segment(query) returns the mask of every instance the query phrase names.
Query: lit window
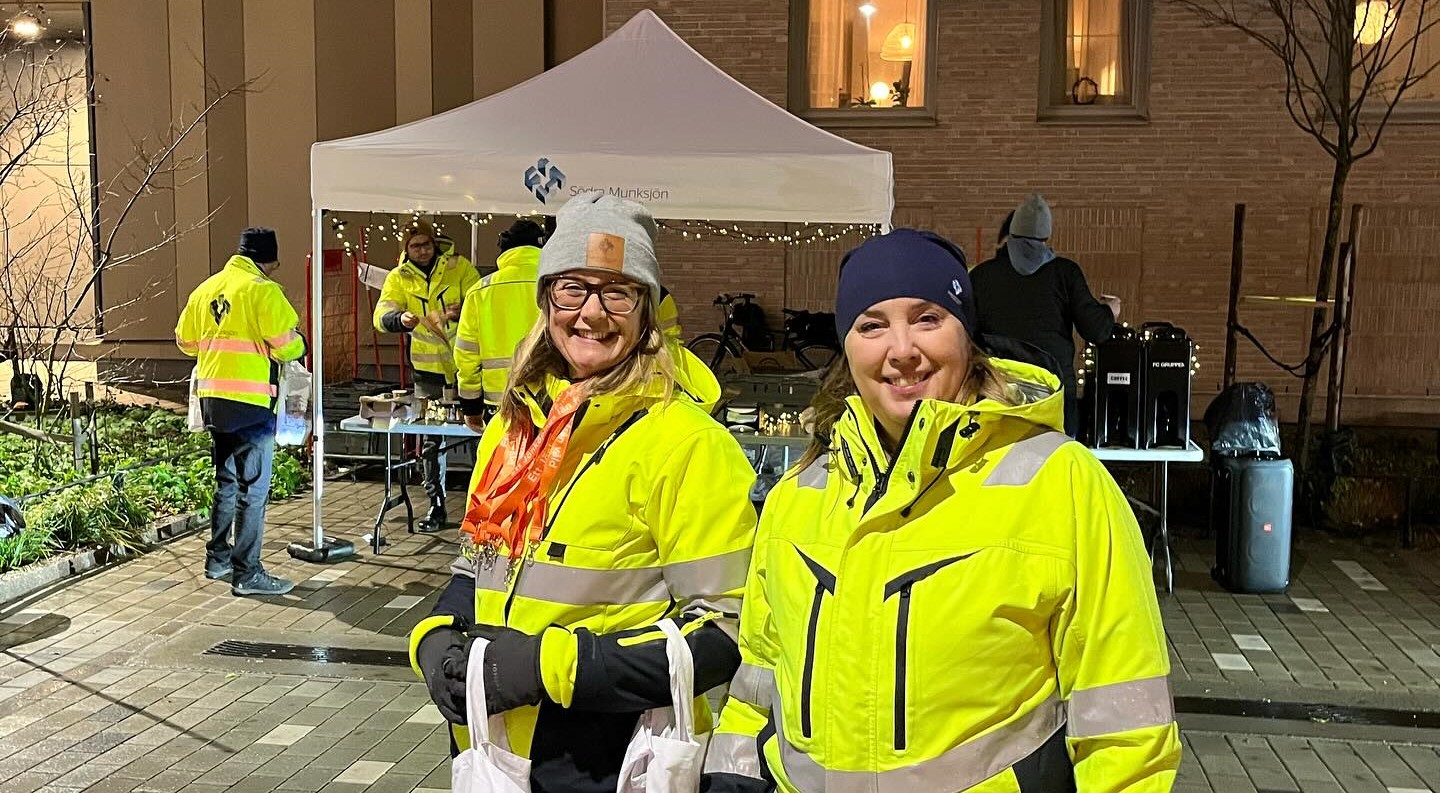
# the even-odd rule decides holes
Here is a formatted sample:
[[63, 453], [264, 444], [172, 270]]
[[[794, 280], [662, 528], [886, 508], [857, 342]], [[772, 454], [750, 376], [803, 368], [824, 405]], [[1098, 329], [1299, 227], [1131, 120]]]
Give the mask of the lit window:
[[[1402, 3], [1388, 3], [1383, 0], [1362, 1], [1356, 4], [1355, 37], [1358, 45], [1356, 79], [1360, 83], [1378, 64], [1382, 67], [1374, 85], [1387, 97], [1403, 83], [1408, 84], [1400, 104], [1433, 103], [1440, 99], [1440, 68], [1434, 68], [1440, 61], [1440, 29], [1427, 6], [1422, 8]], [[1424, 29], [1416, 32], [1422, 16]]]
[[1148, 75], [1148, 0], [1046, 0], [1045, 45], [1042, 61], [1041, 115], [1055, 117], [1085, 117], [1110, 118], [1124, 114], [1143, 117]]
[[878, 118], [901, 116], [926, 108], [933, 72], [930, 61], [930, 39], [935, 23], [931, 0], [792, 0], [792, 31], [805, 31], [802, 36], [792, 36], [792, 56], [791, 105], [795, 111], [833, 111], [870, 112]]

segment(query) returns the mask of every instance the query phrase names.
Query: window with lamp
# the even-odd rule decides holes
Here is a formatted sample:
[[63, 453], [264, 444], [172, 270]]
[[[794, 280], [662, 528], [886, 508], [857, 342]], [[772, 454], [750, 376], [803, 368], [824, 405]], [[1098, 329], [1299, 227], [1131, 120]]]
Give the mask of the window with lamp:
[[1357, 47], [1356, 58], [1361, 64], [1352, 75], [1358, 89], [1368, 74], [1377, 71], [1372, 88], [1377, 89], [1382, 101], [1369, 103], [1370, 112], [1383, 112], [1396, 90], [1404, 84], [1404, 93], [1395, 107], [1394, 120], [1440, 121], [1440, 25], [1433, 2], [1411, 1], [1360, 0], [1355, 7], [1354, 37]]
[[933, 119], [929, 109], [935, 72], [931, 46], [936, 25], [937, 0], [791, 0], [791, 31], [790, 110], [813, 120], [841, 123], [886, 124]]
[[1143, 120], [1147, 113], [1149, 65], [1149, 22], [1150, 0], [1043, 0], [1041, 76], [1039, 116], [1043, 119], [1104, 120]]

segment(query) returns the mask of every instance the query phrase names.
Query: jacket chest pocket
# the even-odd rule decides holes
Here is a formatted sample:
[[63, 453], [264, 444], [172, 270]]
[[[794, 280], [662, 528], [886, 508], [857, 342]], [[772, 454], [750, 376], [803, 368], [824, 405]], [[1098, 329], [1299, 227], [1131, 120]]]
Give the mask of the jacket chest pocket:
[[903, 751], [908, 745], [908, 703], [912, 695], [911, 633], [912, 619], [912, 605], [917, 589], [923, 594], [932, 587], [939, 593], [946, 591], [939, 581], [926, 581], [942, 570], [973, 556], [974, 552], [943, 559], [905, 572], [891, 579], [885, 586], [884, 597], [887, 602], [893, 599], [897, 602], [894, 641], [893, 702], [893, 746], [896, 751]]

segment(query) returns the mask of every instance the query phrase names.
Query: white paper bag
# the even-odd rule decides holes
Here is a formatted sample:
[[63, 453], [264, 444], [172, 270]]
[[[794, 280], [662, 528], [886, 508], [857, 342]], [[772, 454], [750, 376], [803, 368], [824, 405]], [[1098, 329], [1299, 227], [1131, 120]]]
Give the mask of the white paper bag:
[[498, 738], [504, 735], [503, 715], [496, 715], [493, 719], [487, 714], [483, 670], [483, 656], [489, 641], [478, 637], [472, 644], [467, 665], [467, 720], [471, 746], [452, 761], [452, 792], [457, 793], [529, 793], [530, 761], [503, 748], [491, 740], [492, 731]]
[[690, 650], [677, 625], [667, 618], [656, 625], [666, 634], [672, 707], [655, 709], [643, 714], [625, 754], [616, 793], [696, 793], [699, 788], [704, 749], [694, 734], [694, 683], [693, 660]]
[[198, 366], [192, 369], [189, 385], [188, 412], [187, 424], [190, 431], [201, 432], [206, 430], [200, 399], [196, 391], [196, 383], [198, 379]]

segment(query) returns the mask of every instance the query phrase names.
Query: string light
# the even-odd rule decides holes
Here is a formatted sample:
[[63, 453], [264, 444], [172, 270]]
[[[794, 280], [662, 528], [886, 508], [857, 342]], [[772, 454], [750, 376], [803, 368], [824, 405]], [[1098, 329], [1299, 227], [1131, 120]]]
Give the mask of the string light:
[[[381, 216], [378, 221], [361, 225], [359, 228], [373, 237], [389, 237], [398, 243], [404, 241], [406, 233], [420, 222], [422, 215], [418, 212], [411, 212], [408, 218], [401, 221], [402, 216]], [[351, 222], [331, 214], [330, 219], [331, 230], [347, 252], [353, 252], [355, 246], [348, 238], [346, 232]], [[468, 213], [460, 216], [472, 227], [484, 226], [494, 220], [494, 215], [490, 213], [482, 214]], [[432, 224], [438, 234], [444, 235], [445, 223], [437, 218]]]
[[656, 221], [659, 228], [671, 233], [677, 233], [683, 238], [701, 239], [706, 235], [739, 238], [745, 246], [752, 243], [781, 244], [793, 247], [824, 242], [836, 242], [856, 233], [865, 238], [880, 234], [880, 226], [876, 224], [820, 225], [806, 224], [796, 231], [773, 232], [745, 229], [735, 224], [720, 224], [707, 220], [687, 220], [678, 222], [672, 221]]

